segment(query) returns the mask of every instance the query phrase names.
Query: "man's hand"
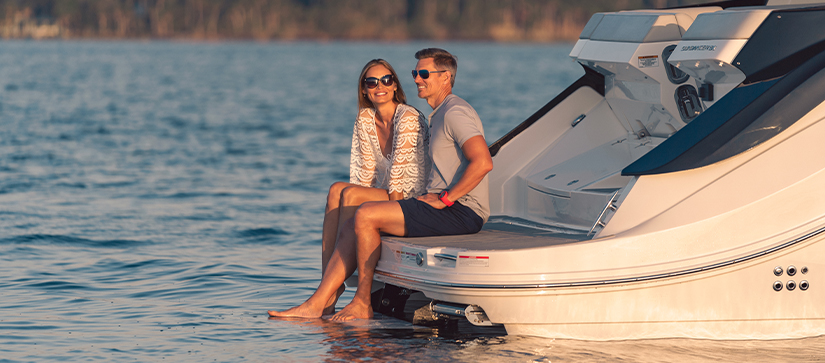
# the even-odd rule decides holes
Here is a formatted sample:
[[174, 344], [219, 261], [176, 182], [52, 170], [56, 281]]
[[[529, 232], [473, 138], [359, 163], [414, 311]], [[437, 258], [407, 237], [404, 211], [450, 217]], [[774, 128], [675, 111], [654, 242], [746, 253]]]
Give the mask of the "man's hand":
[[426, 203], [436, 209], [442, 209], [447, 206], [439, 199], [438, 194], [429, 193], [423, 195], [416, 198], [418, 200]]

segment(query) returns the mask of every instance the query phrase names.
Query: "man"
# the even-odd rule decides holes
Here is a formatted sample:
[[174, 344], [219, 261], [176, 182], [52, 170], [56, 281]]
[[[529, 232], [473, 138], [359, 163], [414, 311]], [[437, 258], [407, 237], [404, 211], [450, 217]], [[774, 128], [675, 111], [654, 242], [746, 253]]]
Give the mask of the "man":
[[274, 317], [321, 317], [321, 312], [343, 281], [358, 268], [358, 287], [352, 302], [331, 318], [335, 320], [365, 319], [373, 316], [370, 297], [375, 268], [380, 257], [381, 233], [399, 236], [415, 237], [477, 233], [490, 214], [487, 174], [492, 170], [493, 164], [484, 136], [481, 122], [475, 111], [468, 103], [452, 93], [457, 67], [456, 58], [444, 49], [428, 48], [415, 53], [418, 61], [413, 74], [418, 90], [418, 97], [425, 99], [434, 110], [430, 115], [430, 156], [433, 162], [426, 194], [415, 199], [365, 203], [357, 210], [354, 220], [344, 228], [320, 286], [313, 296], [300, 306], [281, 312], [268, 312]]

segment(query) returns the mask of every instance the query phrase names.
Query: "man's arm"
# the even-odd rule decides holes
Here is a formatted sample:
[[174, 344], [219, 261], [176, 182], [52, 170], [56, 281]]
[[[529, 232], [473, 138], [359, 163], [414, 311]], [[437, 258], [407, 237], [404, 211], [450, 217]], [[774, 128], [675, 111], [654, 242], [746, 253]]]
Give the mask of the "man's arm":
[[[479, 135], [467, 140], [461, 147], [464, 156], [468, 159], [469, 163], [463, 174], [457, 183], [449, 190], [448, 199], [453, 202], [473, 190], [493, 168], [493, 164], [489, 149], [483, 136]], [[437, 194], [425, 194], [416, 199], [427, 203], [437, 209], [442, 209], [447, 206], [439, 199]]]

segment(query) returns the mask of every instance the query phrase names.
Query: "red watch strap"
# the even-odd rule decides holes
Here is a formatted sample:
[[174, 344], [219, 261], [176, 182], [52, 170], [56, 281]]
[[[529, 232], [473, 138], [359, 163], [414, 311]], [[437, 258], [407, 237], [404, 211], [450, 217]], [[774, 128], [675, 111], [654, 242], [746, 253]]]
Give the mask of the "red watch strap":
[[448, 196], [448, 192], [447, 190], [443, 190], [439, 195], [439, 200], [441, 200], [447, 207], [451, 207], [454, 203], [447, 198]]

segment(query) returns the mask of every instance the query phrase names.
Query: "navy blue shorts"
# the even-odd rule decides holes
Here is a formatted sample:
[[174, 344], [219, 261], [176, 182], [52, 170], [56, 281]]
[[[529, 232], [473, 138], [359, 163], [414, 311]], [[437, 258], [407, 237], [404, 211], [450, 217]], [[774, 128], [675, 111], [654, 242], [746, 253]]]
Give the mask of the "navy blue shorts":
[[403, 211], [406, 228], [406, 233], [405, 237], [418, 237], [467, 234], [477, 233], [482, 227], [483, 223], [483, 219], [479, 216], [470, 208], [455, 202], [452, 206], [441, 209], [437, 209], [424, 202], [413, 198], [398, 201]]

